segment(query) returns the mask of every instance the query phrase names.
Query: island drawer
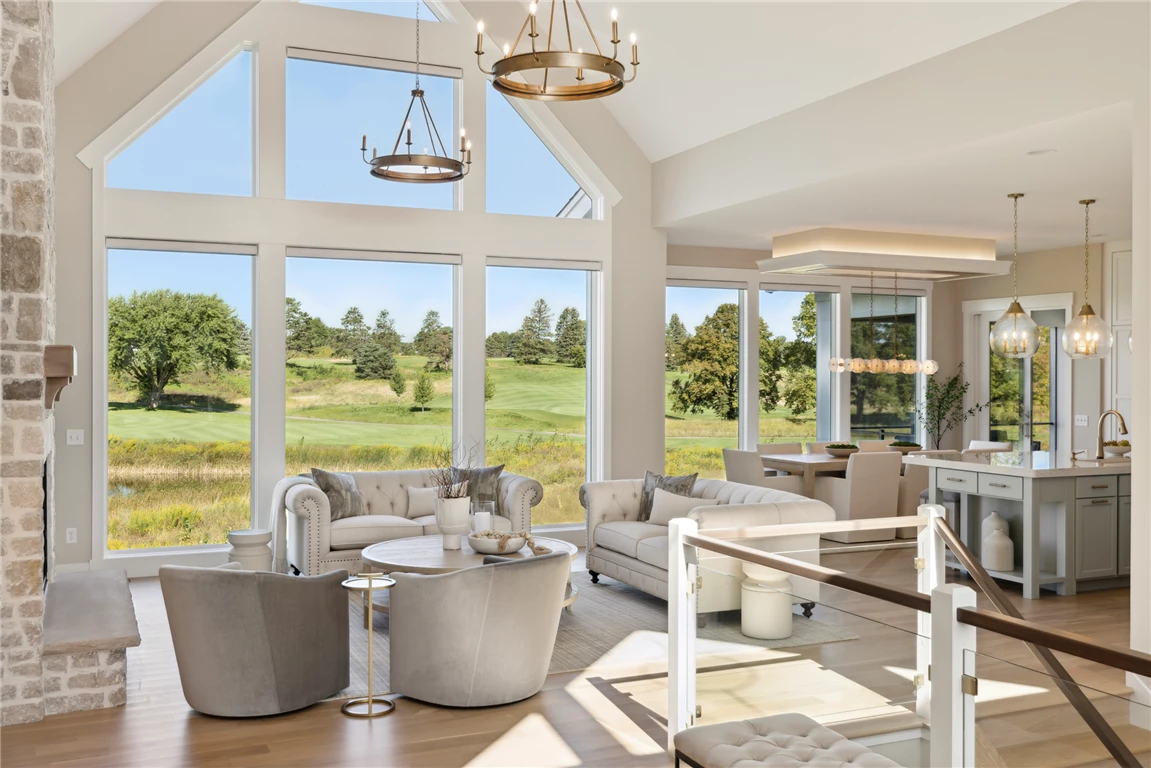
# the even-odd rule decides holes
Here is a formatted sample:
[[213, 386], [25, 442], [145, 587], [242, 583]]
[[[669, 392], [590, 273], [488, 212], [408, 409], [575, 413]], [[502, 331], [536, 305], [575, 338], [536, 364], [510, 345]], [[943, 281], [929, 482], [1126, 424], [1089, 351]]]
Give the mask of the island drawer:
[[1119, 475], [1119, 496], [1131, 496], [1131, 475]]
[[937, 486], [942, 489], [968, 493], [978, 493], [978, 473], [969, 471], [954, 470], [941, 467], [937, 469]]
[[1076, 478], [1076, 498], [1089, 498], [1118, 496], [1118, 476], [1088, 476]]
[[978, 483], [979, 495], [1019, 500], [1023, 499], [1024, 483], [1023, 478], [996, 474], [980, 473]]

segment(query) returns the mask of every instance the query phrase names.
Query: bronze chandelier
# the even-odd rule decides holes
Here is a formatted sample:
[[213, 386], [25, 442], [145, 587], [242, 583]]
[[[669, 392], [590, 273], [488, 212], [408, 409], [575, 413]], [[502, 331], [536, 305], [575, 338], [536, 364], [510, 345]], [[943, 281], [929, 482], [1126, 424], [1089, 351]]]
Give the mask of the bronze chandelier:
[[[625, 79], [626, 65], [618, 59], [618, 18], [616, 10], [612, 9], [612, 56], [605, 56], [579, 0], [572, 0], [595, 48], [595, 53], [585, 52], [573, 44], [572, 27], [567, 0], [559, 0], [563, 29], [559, 47], [566, 38], [567, 48], [553, 48], [553, 39], [560, 26], [556, 19], [557, 2], [551, 1], [545, 50], [537, 49], [537, 22], [538, 2], [531, 2], [528, 15], [513, 44], [503, 46], [503, 57], [487, 71], [482, 65], [484, 24], [481, 20], [477, 26], [477, 63], [482, 73], [493, 76], [493, 86], [500, 92], [513, 97], [546, 101], [577, 101], [604, 97], [620, 91], [626, 83], [634, 82], [639, 64], [636, 34], [630, 35], [632, 76]], [[515, 76], [543, 69], [542, 83], [523, 82]], [[575, 84], [557, 82], [553, 71], [566, 72], [569, 79], [574, 75]], [[516, 53], [526, 30], [530, 43], [530, 51]], [[590, 79], [584, 73], [599, 73], [607, 77]]]

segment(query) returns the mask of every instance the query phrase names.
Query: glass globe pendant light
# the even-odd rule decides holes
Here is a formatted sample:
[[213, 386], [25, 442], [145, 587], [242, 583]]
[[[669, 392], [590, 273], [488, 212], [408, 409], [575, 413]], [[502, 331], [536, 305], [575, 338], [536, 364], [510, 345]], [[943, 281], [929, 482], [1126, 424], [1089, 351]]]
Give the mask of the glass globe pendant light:
[[1087, 299], [1089, 271], [1089, 208], [1096, 200], [1087, 199], [1079, 201], [1085, 208], [1084, 272], [1084, 301], [1078, 315], [1068, 323], [1062, 334], [1062, 345], [1066, 354], [1073, 359], [1100, 359], [1109, 354], [1113, 344], [1113, 336], [1110, 328], [1105, 321], [1096, 314]]
[[994, 354], [1002, 358], [1030, 358], [1037, 352], [1039, 344], [1038, 326], [1019, 303], [1017, 274], [1018, 264], [1018, 201], [1024, 193], [1012, 193], [1007, 196], [1013, 200], [1014, 207], [1013, 268], [1013, 301], [1006, 311], [993, 326], [989, 334], [990, 345]]

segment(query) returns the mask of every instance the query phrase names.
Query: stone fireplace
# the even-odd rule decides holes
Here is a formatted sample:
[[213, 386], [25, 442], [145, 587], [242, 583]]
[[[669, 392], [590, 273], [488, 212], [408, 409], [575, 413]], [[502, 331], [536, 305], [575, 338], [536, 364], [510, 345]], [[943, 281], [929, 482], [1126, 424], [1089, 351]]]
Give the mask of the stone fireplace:
[[55, 261], [53, 227], [54, 134], [52, 5], [48, 2], [29, 0], [1, 0], [2, 50], [0, 96], [0, 373], [2, 404], [0, 415], [0, 490], [2, 497], [0, 527], [0, 720], [4, 725], [41, 720], [45, 714], [42, 654], [46, 541], [50, 542], [53, 424], [52, 411], [44, 408], [43, 352], [55, 335]]

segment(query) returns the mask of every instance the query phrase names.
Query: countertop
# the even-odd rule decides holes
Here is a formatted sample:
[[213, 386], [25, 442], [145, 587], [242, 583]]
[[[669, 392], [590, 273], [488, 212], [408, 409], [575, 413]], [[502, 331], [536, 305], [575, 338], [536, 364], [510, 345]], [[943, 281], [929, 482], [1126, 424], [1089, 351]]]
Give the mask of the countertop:
[[1131, 474], [1131, 462], [1129, 458], [1103, 460], [1072, 460], [1066, 457], [1054, 456], [1048, 452], [1003, 452], [994, 453], [941, 456], [936, 455], [918, 456], [907, 456], [904, 462], [953, 469], [1034, 478], [1069, 477]]

